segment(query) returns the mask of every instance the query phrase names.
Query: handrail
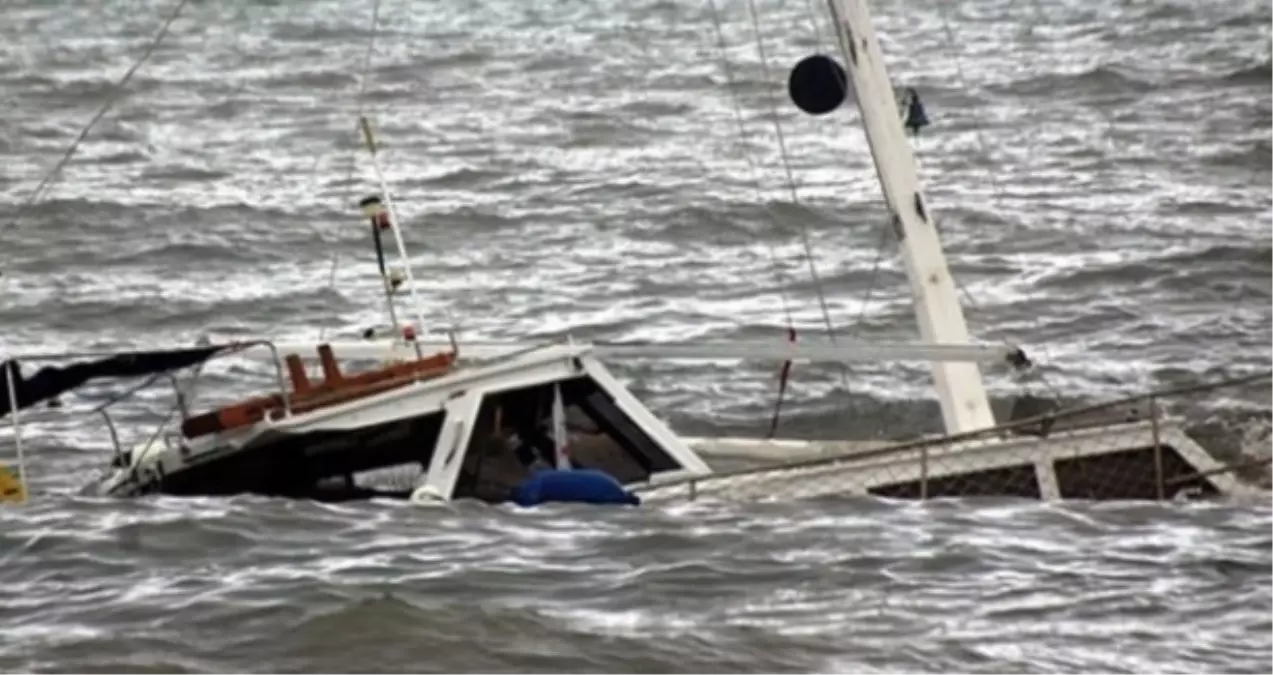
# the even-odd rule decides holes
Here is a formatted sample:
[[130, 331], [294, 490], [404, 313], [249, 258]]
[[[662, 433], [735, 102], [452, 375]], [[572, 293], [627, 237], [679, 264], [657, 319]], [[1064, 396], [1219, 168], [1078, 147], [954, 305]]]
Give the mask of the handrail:
[[[290, 397], [288, 393], [284, 373], [284, 366], [279, 349], [273, 340], [261, 338], [251, 340], [231, 342], [223, 345], [224, 351], [209, 357], [209, 361], [231, 354], [242, 352], [253, 347], [264, 346], [270, 350], [275, 367], [275, 378], [286, 412], [290, 414]], [[8, 358], [13, 361], [42, 362], [89, 358], [98, 358], [116, 356], [125, 350], [116, 350], [106, 351], [90, 350], [92, 351], [49, 353], [11, 354]], [[170, 371], [160, 374], [168, 376], [173, 383], [175, 389], [180, 389]], [[110, 402], [112, 404], [128, 397], [123, 395]], [[128, 392], [129, 397], [144, 387], [140, 387]]]
[[279, 350], [272, 340], [257, 340], [255, 344], [265, 345], [270, 350], [273, 357], [276, 373], [276, 382], [278, 386], [285, 416], [291, 416], [291, 396], [286, 385], [283, 372], [284, 366]]
[[1218, 381], [1158, 390], [1104, 402], [1053, 411], [986, 428], [958, 434], [923, 438], [884, 447], [757, 467], [748, 467], [650, 484], [633, 486], [633, 490], [637, 492], [688, 484], [695, 487], [700, 482], [766, 473], [776, 469], [793, 470], [831, 465], [848, 460], [870, 460], [924, 449], [937, 445], [949, 445], [977, 440], [990, 436], [1002, 436], [1008, 432], [1035, 425], [1039, 425], [1124, 406], [1130, 403], [1145, 402], [1155, 399], [1255, 383], [1264, 380], [1273, 380], [1273, 370], [1266, 372]]
[[95, 410], [104, 417], [103, 418], [107, 426], [115, 452], [115, 457], [117, 461], [122, 455], [123, 451], [116, 428], [110, 415], [106, 407], [102, 407]]
[[[140, 391], [150, 387], [161, 377], [166, 378], [171, 386], [183, 419], [189, 416], [188, 402], [184, 400], [181, 384], [172, 370], [153, 374], [137, 385], [101, 404], [95, 406], [86, 412], [101, 415], [109, 433], [116, 461], [123, 455], [123, 449], [117, 428], [109, 412], [109, 408], [122, 401], [127, 400]], [[214, 354], [208, 360], [262, 346], [270, 350], [275, 368], [275, 382], [278, 387], [285, 417], [292, 415], [292, 400], [286, 384], [283, 362], [278, 348], [271, 339], [255, 339], [247, 341], [224, 344], [226, 351]], [[124, 350], [102, 351], [91, 350], [76, 352], [19, 354], [10, 355], [8, 359], [13, 362], [45, 362], [108, 357], [119, 355]], [[170, 412], [149, 439], [146, 447], [151, 446], [170, 421]], [[23, 426], [20, 415], [14, 414], [14, 426], [20, 430]]]

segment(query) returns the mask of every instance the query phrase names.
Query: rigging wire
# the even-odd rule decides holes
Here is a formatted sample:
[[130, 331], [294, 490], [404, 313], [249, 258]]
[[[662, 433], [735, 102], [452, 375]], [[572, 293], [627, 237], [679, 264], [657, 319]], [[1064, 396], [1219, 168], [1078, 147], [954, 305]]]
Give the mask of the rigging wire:
[[[759, 167], [745, 146], [747, 135], [745, 119], [737, 89], [737, 80], [733, 66], [728, 55], [728, 46], [720, 16], [720, 12], [715, 0], [708, 0], [722, 68], [726, 78], [742, 153], [749, 167], [752, 181], [763, 209], [778, 231], [782, 230], [776, 212], [764, 197]], [[778, 286], [778, 290], [787, 323], [788, 340], [794, 342], [797, 336], [791, 304], [784, 286], [786, 280], [775, 246], [766, 239], [765, 244]], [[834, 342], [834, 335], [821, 285], [812, 255], [806, 227], [800, 224], [805, 254], [811, 269], [830, 339]], [[791, 361], [783, 363], [779, 376], [779, 386], [769, 431], [769, 438], [776, 435], [792, 366]], [[781, 147], [789, 187], [794, 203], [800, 203], [784, 142]], [[777, 118], [777, 108], [770, 91], [770, 101], [773, 113], [773, 119], [781, 139], [781, 127]], [[842, 386], [848, 388], [847, 368], [841, 363]], [[766, 65], [766, 81], [768, 77], [767, 61], [761, 45], [762, 60]]]
[[[941, 18], [948, 53], [954, 66], [958, 85], [963, 89], [968, 90], [968, 81], [965, 75], [960, 54], [954, 47], [958, 43], [946, 3], [938, 1], [937, 6]], [[986, 173], [990, 181], [993, 201], [1000, 211], [1006, 211], [1004, 205], [1006, 201], [1005, 192], [993, 170]], [[1062, 396], [1059, 391], [1048, 379], [1036, 362], [1035, 367], [1028, 369], [1031, 374], [1058, 399]], [[960, 282], [958, 278], [951, 275], [956, 287], [975, 312], [982, 313], [982, 308], [971, 293]], [[974, 137], [983, 158], [990, 159], [989, 146], [979, 125], [972, 125]], [[1042, 19], [1042, 12], [1036, 0], [1033, 1], [1037, 19]], [[1025, 151], [1027, 156], [1032, 156], [1032, 137], [1027, 143]], [[1014, 221], [1011, 231], [1014, 235], [1020, 222]], [[1002, 342], [1009, 344], [1007, 339], [1003, 337]]]
[[[873, 296], [880, 267], [891, 229], [889, 223], [886, 219], [879, 226], [879, 236], [875, 250], [875, 254], [865, 294], [861, 303], [857, 320], [855, 326], [859, 327], [864, 324], [867, 308]], [[856, 332], [861, 333], [859, 328]]]
[[[381, 23], [381, 0], [372, 0], [372, 11], [367, 30], [367, 49], [363, 53], [363, 65], [358, 71], [358, 92], [354, 93], [355, 120], [362, 120], [367, 98], [367, 82], [372, 64], [372, 56], [376, 48], [376, 41]], [[362, 134], [360, 123], [355, 121], [353, 138], [350, 142], [349, 157], [349, 167], [345, 174], [345, 200], [352, 202], [357, 194], [354, 184], [354, 172], [358, 171], [358, 155], [360, 147], [358, 140]], [[327, 274], [327, 290], [336, 290], [336, 272], [340, 265], [340, 247], [331, 253], [331, 266]], [[327, 335], [327, 325], [318, 332], [318, 339], [322, 340]]]
[[814, 36], [815, 46], [820, 46], [824, 44], [824, 39], [821, 26], [819, 19], [820, 14], [817, 10], [816, 4], [816, 0], [806, 0], [806, 8]]
[[[779, 226], [777, 215], [771, 205], [763, 198], [759, 167], [744, 145], [746, 134], [744, 117], [736, 88], [736, 77], [727, 53], [727, 45], [715, 0], [707, 0], [711, 8], [718, 50], [721, 56], [721, 65], [725, 75], [733, 109], [741, 153], [748, 165], [752, 181], [765, 213], [773, 222], [775, 226]], [[794, 318], [787, 291], [783, 284], [785, 278], [779, 260], [776, 248], [770, 240], [764, 240], [778, 285], [778, 292], [783, 310], [789, 329], [794, 330]]]
[[[378, 30], [382, 0], [373, 0], [371, 15], [369, 21], [367, 45], [363, 55], [361, 67], [357, 72], [357, 91], [354, 98], [356, 112], [355, 120], [360, 120], [365, 112], [365, 97], [370, 66]], [[360, 148], [359, 141], [361, 129], [357, 121], [354, 126], [354, 135], [350, 146], [349, 161], [345, 178], [346, 192], [346, 201], [352, 202], [357, 195], [354, 178], [357, 167], [357, 158]], [[340, 258], [340, 249], [336, 248], [332, 255], [328, 278], [328, 291], [334, 290]], [[320, 328], [320, 341], [324, 339], [327, 327]], [[382, 278], [381, 284], [386, 283]]]
[[[126, 92], [125, 87], [139, 69], [152, 55], [168, 34], [171, 26], [181, 14], [190, 0], [179, 0], [175, 7], [167, 17], [154, 37], [147, 45], [143, 53], [116, 83], [113, 87], [110, 96], [78, 134], [77, 138], [69, 145], [64, 154], [54, 166], [48, 171], [28, 197], [19, 207], [19, 214], [30, 208], [49, 189], [94, 127]], [[10, 226], [16, 226], [16, 221], [11, 221]]]
[[[715, 28], [717, 50], [722, 59], [722, 66], [730, 93], [735, 122], [738, 128], [737, 145], [750, 170], [751, 183], [756, 192], [757, 201], [768, 218], [777, 226], [778, 222], [775, 212], [764, 197], [758, 168], [754, 159], [745, 146], [746, 137], [741, 106], [735, 93], [735, 81], [734, 72], [726, 53], [727, 46], [718, 14], [713, 5], [711, 14]], [[796, 329], [786, 286], [786, 277], [780, 264], [776, 249], [772, 241], [761, 238], [777, 285], [777, 292], [786, 322], [786, 331], [789, 341], [796, 341]], [[779, 389], [770, 430], [771, 438], [776, 432], [791, 364], [785, 361], [780, 372]], [[644, 40], [635, 40], [649, 62], [655, 61]], [[693, 155], [692, 159], [705, 170], [709, 170], [706, 164], [699, 155]], [[626, 29], [636, 38], [636, 33], [630, 25]], [[741, 322], [736, 322], [739, 327], [747, 327]]]
[[[709, 0], [722, 67], [726, 77], [738, 133], [738, 139], [742, 154], [749, 167], [753, 185], [763, 209], [778, 230], [780, 229], [776, 214], [763, 193], [759, 169], [751, 154], [745, 146], [746, 134], [745, 123], [741, 105], [737, 93], [733, 67], [728, 57], [726, 40], [715, 0]], [[787, 323], [788, 341], [795, 342], [797, 337], [791, 305], [785, 285], [784, 276], [774, 244], [766, 239], [764, 243], [772, 266], [784, 315]], [[785, 361], [782, 366], [779, 375], [779, 389], [776, 397], [768, 435], [771, 439], [776, 435], [792, 365], [792, 361]]]
[[348, 198], [352, 200], [357, 194], [354, 185], [354, 174], [357, 168], [357, 157], [362, 147], [359, 141], [362, 133], [360, 121], [365, 112], [365, 100], [372, 58], [374, 51], [378, 30], [382, 0], [373, 0], [372, 12], [368, 29], [368, 40], [357, 79], [358, 89], [355, 95], [355, 101], [356, 109], [353, 141], [351, 146], [350, 161], [346, 178], [346, 184], [348, 188]]
[[[347, 198], [352, 200], [356, 193], [355, 173], [357, 169], [357, 156], [363, 147], [372, 154], [372, 164], [378, 178], [385, 207], [393, 221], [392, 230], [399, 247], [406, 280], [409, 284], [408, 291], [412, 298], [419, 330], [424, 330], [424, 323], [414, 285], [411, 263], [403, 245], [397, 214], [376, 160], [379, 143], [374, 139], [369, 120], [366, 116], [366, 95], [381, 19], [382, 0], [373, 0], [366, 47], [357, 79], [358, 89], [355, 97], [356, 111], [355, 137], [363, 142], [355, 141], [349, 156], [350, 160], [345, 181], [348, 188]], [[387, 275], [382, 265], [380, 278], [391, 323], [398, 327], [393, 297], [399, 283], [392, 278], [399, 273], [396, 269]], [[448, 335], [453, 348], [456, 347], [456, 332], [459, 326], [448, 308], [443, 307], [442, 312], [446, 318]], [[334, 287], [339, 263], [339, 249], [333, 255], [328, 280], [329, 289]], [[368, 338], [375, 333], [373, 328], [363, 333]]]
[[[189, 4], [189, 0], [179, 0], [164, 21], [141, 55], [132, 64], [118, 81], [114, 84], [106, 101], [82, 128], [77, 136], [67, 148], [62, 156], [45, 175], [17, 209], [17, 217], [21, 216], [39, 201], [53, 186], [63, 170], [70, 161], [96, 125], [127, 92], [126, 87], [140, 67], [147, 62], [169, 33], [172, 25], [181, 15], [185, 8]], [[125, 398], [157, 381], [158, 375], [150, 377], [140, 385], [114, 397], [98, 408], [100, 410], [117, 401]], [[156, 436], [160, 433], [177, 408], [176, 405], [156, 430]], [[9, 223], [9, 227], [14, 227], [18, 224], [16, 218]]]
[[[776, 226], [778, 222], [774, 209], [764, 199], [757, 165], [743, 142], [745, 138], [741, 108], [733, 91], [735, 81], [732, 67], [727, 58], [723, 58], [722, 67], [725, 72], [731, 95], [735, 122], [738, 127], [737, 145], [741, 155], [750, 169], [750, 181], [757, 194], [757, 202], [766, 215]], [[783, 314], [787, 324], [787, 332], [789, 336], [795, 332], [794, 319], [785, 283], [786, 277], [780, 264], [776, 248], [771, 241], [762, 239], [777, 285], [776, 289]], [[637, 32], [630, 26], [625, 26], [625, 30], [630, 33], [648, 61], [653, 63], [655, 59], [644, 40], [637, 39]], [[705, 171], [711, 170], [699, 154], [694, 154], [688, 158]], [[718, 50], [723, 56], [726, 45], [718, 24], [716, 33]], [[749, 327], [744, 322], [729, 318], [739, 328]], [[713, 13], [714, 20], [719, 18]]]
[[[748, 11], [755, 39], [756, 46], [766, 84], [765, 90], [786, 179], [787, 188], [793, 203], [800, 204], [798, 190], [791, 165], [785, 137], [780, 120], [778, 106], [772, 87], [767, 85], [772, 81], [769, 60], [761, 29], [755, 0], [748, 0]], [[801, 221], [798, 229], [811, 276], [816, 292], [823, 318], [830, 341], [835, 343], [835, 333], [824, 291], [813, 253], [807, 226]]]
[[[954, 47], [957, 43], [957, 38], [954, 32], [945, 3], [939, 2], [937, 4], [946, 40], [947, 52], [956, 70], [956, 81], [961, 89], [967, 90], [968, 86], [959, 52]], [[992, 196], [998, 208], [1003, 210], [1004, 192], [994, 171], [988, 171], [987, 175], [991, 185]], [[986, 141], [980, 126], [973, 124], [972, 129], [976, 143], [983, 157], [989, 160], [990, 156], [989, 145]], [[980, 313], [981, 309], [972, 293], [960, 282], [959, 278], [952, 275], [955, 286], [976, 312]], [[1017, 224], [1014, 220], [1013, 229], [1014, 234]], [[1030, 153], [1030, 148], [1027, 144], [1026, 153]]]
[[[385, 211], [391, 225], [389, 229], [396, 243], [416, 322], [416, 326], [411, 329], [411, 337], [406, 337], [406, 333], [397, 337], [404, 337], [415, 344], [417, 355], [420, 355], [420, 345], [416, 340], [416, 331], [425, 331], [426, 327], [413, 273], [413, 266], [404, 241], [401, 222], [386, 179], [380, 166], [378, 157], [380, 144], [375, 138], [370, 119], [363, 114], [364, 110], [366, 85], [378, 30], [381, 0], [373, 0], [373, 14], [367, 49], [365, 53], [358, 100], [358, 131], [370, 156], [370, 162]], [[449, 309], [444, 303], [440, 309], [446, 321], [446, 332], [452, 351], [458, 354], [459, 347], [457, 337], [458, 325]], [[393, 299], [394, 285], [386, 275], [382, 273], [381, 280], [389, 307], [390, 319], [394, 321]]]
[[[788, 189], [792, 202], [797, 205], [801, 203], [779, 114], [779, 107], [772, 86], [768, 86], [772, 81], [771, 69], [759, 18], [759, 13], [755, 0], [748, 0], [747, 7], [756, 47], [766, 85], [765, 90]], [[817, 268], [807, 225], [801, 221], [798, 225], [798, 231], [828, 337], [832, 345], [837, 341], [826, 297], [825, 288]], [[841, 386], [847, 394], [850, 390], [847, 364], [839, 363], [838, 368]], [[778, 405], [781, 406], [781, 393], [785, 391], [785, 380], [790, 368], [784, 365]], [[821, 45], [821, 35], [815, 17], [813, 24], [815, 39]], [[777, 409], [773, 427], [776, 432]], [[852, 409], [852, 398], [848, 404]]]

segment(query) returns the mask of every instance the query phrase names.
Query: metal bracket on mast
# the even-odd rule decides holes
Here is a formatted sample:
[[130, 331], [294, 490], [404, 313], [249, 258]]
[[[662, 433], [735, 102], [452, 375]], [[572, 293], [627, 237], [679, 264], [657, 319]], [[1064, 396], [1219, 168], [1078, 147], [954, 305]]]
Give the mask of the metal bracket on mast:
[[[833, 22], [882, 189], [900, 241], [921, 335], [925, 342], [953, 345], [969, 344], [969, 335], [959, 298], [944, 255], [931, 208], [926, 205], [919, 186], [914, 156], [905, 131], [866, 0], [828, 0]], [[932, 372], [947, 432], [957, 434], [994, 426], [994, 419], [978, 365], [970, 362], [933, 361]]]

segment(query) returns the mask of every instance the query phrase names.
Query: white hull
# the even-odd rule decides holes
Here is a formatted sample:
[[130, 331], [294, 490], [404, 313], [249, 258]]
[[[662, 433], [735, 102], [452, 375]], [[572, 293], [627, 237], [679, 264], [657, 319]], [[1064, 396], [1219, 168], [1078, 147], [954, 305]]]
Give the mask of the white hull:
[[[689, 444], [707, 457], [747, 458], [768, 464], [709, 476], [637, 488], [647, 504], [705, 499], [747, 501], [853, 495], [901, 496], [898, 492], [921, 492], [903, 496], [1015, 496], [1054, 500], [1069, 498], [1114, 499], [1169, 499], [1206, 493], [1240, 497], [1268, 497], [1265, 491], [1242, 483], [1175, 423], [1145, 421], [1092, 427], [1054, 433], [1046, 438], [1021, 436], [983, 441], [950, 442], [937, 437], [921, 444], [886, 444], [870, 441], [850, 442], [750, 441], [746, 439], [693, 439]], [[1090, 469], [1083, 475], [1082, 462], [1093, 465], [1113, 457], [1122, 457], [1118, 471]], [[1057, 469], [1066, 465], [1078, 466], [1078, 472]], [[939, 481], [945, 481], [944, 495], [938, 491]], [[1016, 477], [1002, 471], [1020, 469]]]
[[[909, 280], [922, 342], [897, 345], [850, 342], [547, 345], [456, 342], [429, 345], [409, 337], [425, 329], [421, 304], [413, 302], [415, 326], [399, 323], [389, 276], [383, 280], [393, 334], [413, 341], [352, 341], [333, 345], [344, 360], [423, 361], [422, 353], [458, 347], [459, 368], [448, 362], [441, 374], [399, 376], [393, 367], [377, 369], [394, 376], [347, 386], [337, 368], [324, 360], [324, 383], [311, 387], [297, 356], [287, 359], [291, 388], [284, 377], [284, 354], [308, 352], [311, 346], [268, 344], [278, 370], [276, 395], [188, 419], [189, 394], [178, 396], [184, 429], [117, 456], [116, 467], [96, 488], [106, 494], [223, 494], [253, 492], [315, 498], [323, 490], [355, 495], [357, 476], [414, 467], [408, 492], [412, 501], [439, 502], [482, 496], [492, 474], [502, 490], [523, 477], [534, 461], [563, 459], [564, 451], [526, 463], [519, 453], [539, 440], [544, 392], [551, 391], [592, 425], [586, 440], [553, 438], [553, 448], [568, 446], [572, 462], [602, 468], [653, 503], [712, 498], [765, 499], [861, 494], [908, 497], [1010, 495], [1038, 498], [1163, 499], [1185, 493], [1238, 494], [1247, 492], [1217, 461], [1176, 426], [1153, 419], [1053, 431], [1045, 438], [1009, 434], [994, 423], [979, 364], [1029, 365], [1022, 352], [1011, 346], [972, 344], [941, 244], [937, 219], [923, 192], [865, 0], [835, 0], [829, 4], [838, 41]], [[945, 429], [952, 437], [892, 446], [880, 441], [816, 441], [678, 437], [607, 371], [603, 359], [643, 359], [856, 362], [917, 361], [929, 363]], [[392, 233], [413, 301], [414, 278], [390, 192], [381, 174], [370, 123], [359, 118], [381, 193], [362, 201], [379, 253], [381, 229]], [[705, 459], [756, 462], [767, 466], [734, 471], [715, 470]], [[18, 407], [12, 409], [20, 472], [23, 465]], [[6, 400], [17, 402], [14, 377], [8, 374]]]
[[[609, 429], [571, 437], [572, 456], [584, 465], [609, 471], [648, 502], [662, 503], [705, 498], [734, 500], [787, 499], [853, 494], [910, 497], [999, 495], [1046, 499], [1169, 499], [1184, 491], [1235, 496], [1251, 492], [1175, 424], [1156, 419], [1052, 431], [1046, 438], [1010, 434], [1004, 429], [990, 429], [974, 438], [932, 438], [905, 444], [875, 440], [863, 441], [679, 437], [621, 386], [596, 358], [588, 344], [550, 346], [478, 365], [464, 366], [450, 374], [311, 412], [299, 413], [193, 439], [175, 439], [132, 450], [126, 467], [115, 471], [95, 489], [107, 494], [265, 492], [288, 483], [286, 472], [311, 473], [325, 480], [344, 475], [349, 487], [368, 488], [388, 475], [398, 491], [433, 503], [480, 496], [464, 486], [501, 463], [512, 471], [504, 482], [524, 479], [529, 468], [512, 465], [508, 452], [482, 444], [492, 430], [490, 412], [510, 395], [536, 388], [549, 392], [563, 390], [576, 416], [586, 416]], [[217, 483], [207, 476], [216, 476], [218, 461], [279, 473], [270, 481]], [[384, 461], [322, 472], [324, 464], [387, 450]], [[258, 462], [257, 457], [295, 456], [290, 464], [281, 460]], [[722, 470], [730, 462], [751, 465], [744, 469]]]

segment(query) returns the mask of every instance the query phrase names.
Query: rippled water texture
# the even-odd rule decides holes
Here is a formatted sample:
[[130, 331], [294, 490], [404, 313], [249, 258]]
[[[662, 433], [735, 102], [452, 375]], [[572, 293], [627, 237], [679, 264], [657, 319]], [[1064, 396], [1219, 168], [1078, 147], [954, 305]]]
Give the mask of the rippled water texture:
[[[102, 425], [76, 417], [41, 426], [29, 447], [34, 505], [0, 512], [0, 670], [509, 671], [725, 671], [1268, 672], [1271, 660], [1269, 507], [849, 501], [617, 511], [557, 508], [526, 512], [472, 505], [434, 511], [378, 503], [335, 507], [254, 499], [94, 501], [73, 494], [107, 459]], [[707, 2], [570, 0], [385, 1], [364, 99], [385, 144], [383, 163], [403, 214], [430, 330], [457, 320], [470, 338], [546, 335], [640, 339], [782, 335], [785, 303], [805, 334], [822, 328], [798, 229], [807, 228], [837, 331], [877, 339], [911, 339], [915, 333], [907, 292], [856, 113], [809, 119], [778, 100], [797, 196], [786, 186], [769, 104], [796, 59], [832, 45], [820, 2], [766, 0], [758, 5], [771, 74], [759, 63], [745, 3], [718, 0], [745, 125], [740, 137]], [[1080, 400], [1267, 369], [1271, 360], [1270, 9], [1263, 0], [978, 0], [877, 0], [872, 3], [893, 78], [920, 91], [933, 122], [917, 142], [924, 181], [978, 338], [1019, 340], [1045, 365], [1049, 383]], [[373, 255], [354, 204], [374, 186], [353, 134], [371, 0], [194, 1], [43, 200], [25, 211], [18, 207], [97, 109], [175, 4], [170, 1], [2, 0], [0, 13], [0, 352], [187, 343], [204, 333], [330, 337], [382, 322]], [[893, 365], [795, 368], [784, 433], [829, 436], [918, 433], [935, 422], [924, 368]], [[762, 433], [775, 394], [772, 365], [615, 364], [652, 408], [685, 433]], [[166, 400], [145, 396], [120, 413], [126, 441], [144, 439]], [[216, 371], [220, 396], [259, 386], [239, 364]], [[987, 382], [1001, 401], [1022, 385], [994, 371]], [[1268, 409], [1267, 391], [1246, 403]]]

